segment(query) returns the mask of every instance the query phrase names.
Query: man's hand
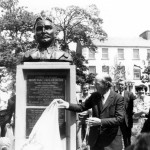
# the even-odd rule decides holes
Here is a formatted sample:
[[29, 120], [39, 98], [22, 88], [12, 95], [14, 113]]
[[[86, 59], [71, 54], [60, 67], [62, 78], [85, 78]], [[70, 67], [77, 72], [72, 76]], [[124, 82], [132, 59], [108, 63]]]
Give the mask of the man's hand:
[[101, 125], [101, 119], [94, 117], [89, 117], [91, 118], [87, 118], [86, 123], [91, 126], [97, 126]]
[[61, 108], [69, 108], [69, 103], [61, 99], [55, 99], [52, 101], [56, 101], [58, 103], [58, 107]]

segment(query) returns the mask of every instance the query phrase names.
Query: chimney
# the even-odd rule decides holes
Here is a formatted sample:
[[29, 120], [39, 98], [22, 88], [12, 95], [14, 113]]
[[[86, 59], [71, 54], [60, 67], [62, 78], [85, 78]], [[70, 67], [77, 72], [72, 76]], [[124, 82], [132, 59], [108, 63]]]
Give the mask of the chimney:
[[139, 35], [141, 37], [146, 40], [150, 40], [150, 30], [148, 30]]

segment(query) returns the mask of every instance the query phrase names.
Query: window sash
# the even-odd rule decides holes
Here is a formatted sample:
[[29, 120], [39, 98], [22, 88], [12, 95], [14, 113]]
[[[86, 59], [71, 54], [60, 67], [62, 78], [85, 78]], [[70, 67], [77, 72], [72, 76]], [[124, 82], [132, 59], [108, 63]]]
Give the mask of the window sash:
[[108, 48], [102, 48], [102, 59], [108, 59]]
[[124, 59], [124, 49], [118, 49], [118, 59]]
[[150, 60], [150, 49], [147, 49], [147, 60]]
[[109, 66], [102, 66], [102, 72], [110, 74], [109, 73]]
[[95, 52], [93, 50], [89, 50], [89, 59], [95, 59]]
[[89, 66], [89, 75], [91, 73], [96, 74], [96, 66]]
[[139, 69], [134, 69], [134, 79], [138, 79], [139, 80], [141, 76], [141, 70]]
[[139, 49], [133, 49], [133, 59], [139, 59]]

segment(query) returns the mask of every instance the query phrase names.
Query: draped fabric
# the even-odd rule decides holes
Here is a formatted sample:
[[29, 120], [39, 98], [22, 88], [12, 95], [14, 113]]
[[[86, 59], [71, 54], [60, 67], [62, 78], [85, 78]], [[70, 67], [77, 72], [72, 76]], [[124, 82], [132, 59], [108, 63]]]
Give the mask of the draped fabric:
[[30, 135], [29, 134], [29, 138], [27, 141], [23, 146], [21, 150], [63, 150], [60, 136], [58, 120], [58, 105], [56, 101], [53, 101], [45, 110], [42, 114], [41, 116], [35, 125]]
[[15, 146], [14, 148], [15, 144], [15, 139], [12, 126], [8, 123], [7, 123], [5, 127], [6, 127], [6, 132], [5, 137], [9, 139], [10, 143], [8, 150], [15, 150]]

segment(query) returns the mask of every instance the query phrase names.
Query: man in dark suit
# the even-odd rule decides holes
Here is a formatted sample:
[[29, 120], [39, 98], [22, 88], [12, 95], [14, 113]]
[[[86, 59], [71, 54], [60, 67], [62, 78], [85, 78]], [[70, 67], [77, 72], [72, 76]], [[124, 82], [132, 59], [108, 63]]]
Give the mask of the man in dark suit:
[[118, 91], [124, 98], [125, 115], [125, 116], [124, 120], [120, 127], [121, 129], [121, 131], [123, 136], [124, 146], [125, 148], [129, 146], [131, 143], [131, 131], [133, 124], [133, 118], [132, 120], [133, 114], [133, 102], [136, 98], [133, 93], [126, 90], [125, 81], [121, 80], [123, 81], [119, 81], [117, 84], [117, 87]]
[[86, 101], [81, 104], [69, 104], [68, 102], [64, 101], [61, 99], [57, 99], [58, 103], [61, 108], [63, 107], [69, 110], [77, 112], [81, 112], [89, 109], [92, 108], [92, 117], [89, 118], [85, 121], [89, 124], [90, 128], [90, 131], [88, 139], [88, 142], [90, 146], [90, 150], [122, 150], [122, 143], [121, 136], [118, 131], [119, 131], [119, 127], [122, 122], [124, 118], [124, 104], [123, 97], [121, 96], [117, 93], [111, 90], [112, 83], [112, 79], [111, 78], [108, 74], [104, 74], [100, 76], [96, 76], [95, 82], [95, 86], [97, 90], [97, 92], [92, 93], [90, 97], [85, 100]]

